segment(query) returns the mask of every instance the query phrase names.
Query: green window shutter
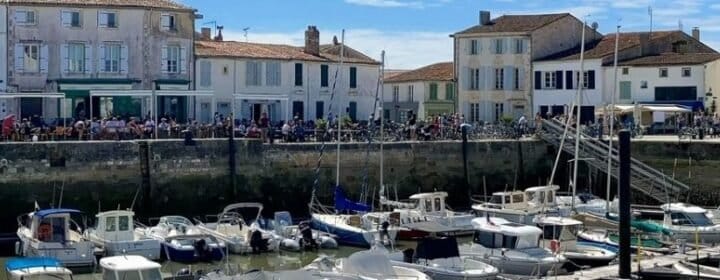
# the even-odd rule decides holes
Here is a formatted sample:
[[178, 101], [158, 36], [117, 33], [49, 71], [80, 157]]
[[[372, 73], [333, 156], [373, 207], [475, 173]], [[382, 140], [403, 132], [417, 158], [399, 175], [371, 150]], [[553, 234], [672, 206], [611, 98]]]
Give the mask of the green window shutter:
[[631, 82], [629, 81], [621, 81], [619, 85], [620, 89], [620, 94], [619, 98], [622, 100], [628, 100], [632, 99], [631, 92]]
[[455, 99], [454, 94], [454, 87], [453, 83], [447, 83], [446, 86], [446, 100], [453, 100]]
[[437, 94], [438, 88], [437, 84], [433, 83], [431, 84], [430, 85], [430, 95], [429, 99], [432, 100], [437, 100]]

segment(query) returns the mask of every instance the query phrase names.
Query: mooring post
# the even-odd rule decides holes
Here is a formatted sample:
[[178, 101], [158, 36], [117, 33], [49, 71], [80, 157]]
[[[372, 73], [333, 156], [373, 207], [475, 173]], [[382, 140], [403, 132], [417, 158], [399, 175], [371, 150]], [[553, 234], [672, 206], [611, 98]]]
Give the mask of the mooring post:
[[631, 279], [631, 234], [630, 228], [631, 220], [630, 207], [631, 201], [630, 178], [630, 149], [630, 132], [626, 130], [619, 131], [619, 212], [619, 231], [620, 235], [619, 242], [619, 277], [622, 279]]
[[152, 193], [150, 163], [150, 150], [148, 141], [139, 141], [139, 150], [141, 174], [141, 185], [140, 187], [142, 191], [142, 208], [139, 212], [144, 214], [147, 218], [154, 213], [152, 207], [152, 201], [151, 197]]
[[[230, 133], [228, 145], [229, 169], [230, 183], [233, 191], [233, 195], [237, 196], [236, 179], [236, 150], [234, 138], [234, 129]], [[234, 116], [232, 120], [234, 123]]]
[[462, 140], [462, 151], [463, 161], [464, 181], [465, 189], [466, 189], [470, 203], [472, 202], [471, 197], [472, 193], [471, 192], [469, 181], [468, 168], [468, 129], [469, 125], [465, 124], [461, 124]]

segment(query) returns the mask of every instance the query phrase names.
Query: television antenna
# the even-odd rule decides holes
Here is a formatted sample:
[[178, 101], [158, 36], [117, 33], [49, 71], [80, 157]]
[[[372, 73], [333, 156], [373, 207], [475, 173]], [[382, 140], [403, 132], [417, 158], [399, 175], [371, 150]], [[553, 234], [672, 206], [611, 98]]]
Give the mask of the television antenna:
[[217, 21], [211, 21], [201, 24], [204, 26], [209, 25], [213, 27], [214, 32], [214, 36], [217, 36], [217, 32], [218, 28]]
[[243, 31], [243, 35], [244, 37], [246, 42], [248, 42], [248, 31], [250, 28], [251, 27], [246, 27], [242, 29]]

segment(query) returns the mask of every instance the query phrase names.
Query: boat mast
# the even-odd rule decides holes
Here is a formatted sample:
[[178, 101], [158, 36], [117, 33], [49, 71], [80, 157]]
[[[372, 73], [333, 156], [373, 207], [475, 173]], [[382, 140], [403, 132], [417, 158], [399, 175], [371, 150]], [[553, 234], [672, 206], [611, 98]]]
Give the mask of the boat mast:
[[579, 85], [576, 98], [576, 125], [575, 146], [573, 178], [572, 186], [571, 209], [575, 211], [575, 201], [577, 185], [577, 180], [579, 156], [579, 151], [581, 124], [581, 116], [582, 94], [584, 86], [585, 86], [584, 79], [585, 74], [584, 67], [585, 34], [586, 30], [586, 21], [584, 21], [582, 27], [581, 43], [580, 56], [580, 70], [578, 80], [578, 85]]
[[609, 126], [609, 131], [608, 133], [609, 137], [608, 146], [607, 173], [606, 192], [606, 212], [610, 211], [610, 199], [611, 190], [612, 158], [613, 136], [614, 123], [615, 111], [615, 100], [617, 92], [618, 85], [617, 84], [618, 56], [619, 36], [621, 26], [619, 24], [617, 25], [615, 42], [613, 71], [614, 73], [613, 92], [610, 101], [610, 114], [605, 114], [608, 118]]
[[[342, 100], [339, 96], [338, 102], [339, 106], [338, 107], [338, 114], [337, 118], [338, 120], [338, 125], [336, 158], [336, 186], [340, 186], [340, 151], [342, 119], [342, 115], [343, 105]], [[343, 28], [341, 35], [341, 43], [340, 52], [339, 69], [340, 75], [339, 75], [341, 82], [343, 77], [344, 51], [344, 45], [345, 31]]]
[[385, 67], [385, 51], [383, 50], [381, 54], [381, 60], [380, 83], [380, 101], [379, 99], [380, 107], [379, 113], [380, 125], [380, 132], [379, 155], [380, 160], [379, 169], [379, 178], [380, 186], [384, 191], [384, 158], [383, 154], [384, 134], [384, 109], [383, 105], [384, 101], [384, 76], [383, 78]]

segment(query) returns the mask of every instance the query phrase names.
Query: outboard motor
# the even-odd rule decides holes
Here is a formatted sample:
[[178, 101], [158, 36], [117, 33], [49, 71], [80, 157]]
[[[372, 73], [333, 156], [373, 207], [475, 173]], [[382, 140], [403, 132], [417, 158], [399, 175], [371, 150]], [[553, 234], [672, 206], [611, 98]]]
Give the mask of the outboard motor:
[[414, 249], [410, 248], [409, 248], [402, 251], [403, 255], [403, 261], [407, 263], [414, 263]]
[[268, 249], [268, 245], [266, 240], [263, 240], [262, 233], [258, 230], [256, 230], [252, 232], [250, 240], [250, 245], [254, 254], [260, 253], [260, 252], [269, 250]]
[[298, 228], [300, 232], [302, 237], [300, 241], [302, 247], [306, 249], [306, 250], [310, 250], [312, 249], [316, 250], [320, 247], [319, 246], [315, 240], [312, 235], [312, 230], [308, 222], [306, 221], [302, 221], [298, 226]]
[[212, 253], [210, 248], [205, 240], [206, 239], [198, 239], [193, 242], [194, 254], [195, 258], [204, 261], [211, 260], [211, 253]]

